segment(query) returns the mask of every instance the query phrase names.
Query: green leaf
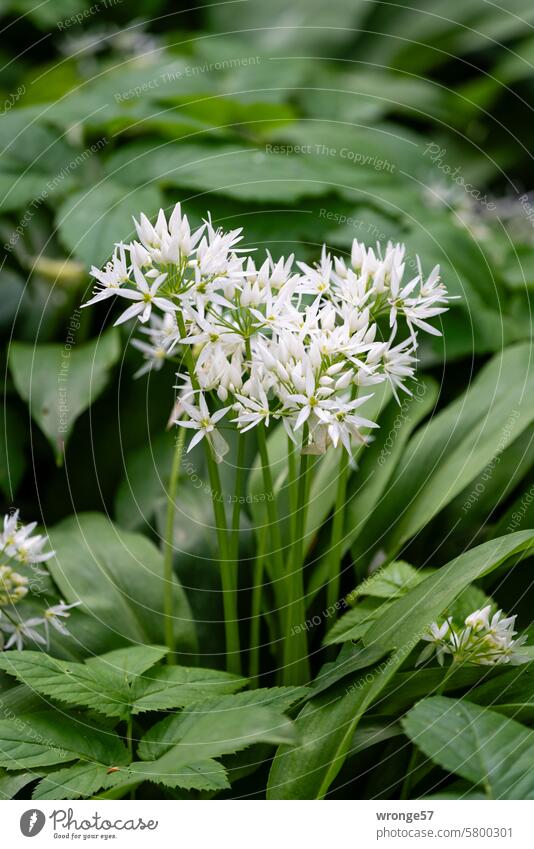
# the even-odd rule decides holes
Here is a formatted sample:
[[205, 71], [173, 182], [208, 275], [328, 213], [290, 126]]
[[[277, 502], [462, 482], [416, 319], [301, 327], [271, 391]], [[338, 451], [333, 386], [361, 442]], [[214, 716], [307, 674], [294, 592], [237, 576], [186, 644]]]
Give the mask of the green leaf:
[[359, 603], [351, 610], [344, 614], [332, 627], [328, 632], [324, 640], [324, 645], [331, 645], [360, 639], [365, 632], [376, 618], [384, 613], [392, 602], [379, 602], [369, 599]]
[[[413, 395], [405, 397], [400, 406], [387, 395], [377, 412], [377, 419], [380, 427], [373, 436], [373, 440], [358, 456], [358, 469], [351, 478], [346, 507], [346, 513], [342, 547], [343, 553], [347, 552], [362, 531], [367, 521], [374, 511], [387, 486], [412, 431], [420, 421], [434, 406], [438, 392], [437, 385], [432, 379], [425, 377], [413, 388]], [[308, 593], [315, 594], [327, 580], [326, 569], [328, 565], [328, 557], [323, 557], [313, 572]], [[316, 500], [322, 503], [322, 496]]]
[[92, 404], [105, 388], [110, 378], [112, 368], [118, 360], [120, 352], [120, 338], [117, 329], [110, 329], [96, 340], [79, 346], [63, 344], [34, 345], [20, 342], [11, 343], [9, 354], [9, 364], [16, 388], [21, 397], [29, 404], [31, 415], [51, 443], [57, 462], [61, 463], [65, 446], [77, 418]]
[[415, 645], [418, 637], [430, 623], [436, 620], [442, 613], [470, 584], [491, 571], [512, 556], [526, 553], [532, 547], [534, 539], [534, 531], [524, 531], [489, 541], [457, 557], [393, 603], [384, 613], [364, 634], [363, 641], [366, 646], [378, 647], [386, 651], [405, 645], [411, 642]]
[[353, 551], [355, 558], [361, 560], [362, 565], [372, 559], [374, 549], [386, 546], [388, 553], [392, 555], [462, 491], [529, 426], [534, 416], [534, 372], [529, 345], [517, 345], [506, 349], [487, 364], [462, 396], [444, 409], [427, 425], [419, 429], [404, 452], [380, 505], [368, 522]]
[[30, 783], [35, 780], [35, 775], [31, 772], [25, 772], [21, 773], [10, 774], [8, 773], [0, 774], [0, 800], [6, 800], [11, 799], [21, 790]]
[[106, 716], [126, 719], [130, 714], [134, 698], [132, 686], [138, 686], [138, 676], [159, 661], [167, 652], [166, 648], [145, 646], [123, 649], [80, 663], [72, 663], [58, 660], [41, 652], [27, 651], [0, 654], [0, 668], [16, 676], [19, 681], [34, 690], [65, 704], [88, 707]]
[[88, 190], [83, 190], [72, 195], [61, 205], [57, 213], [56, 222], [61, 240], [66, 248], [88, 266], [93, 265], [100, 266], [108, 259], [114, 242], [126, 240], [134, 233], [132, 215], [137, 216], [142, 209], [149, 217], [153, 216], [163, 204], [163, 199], [157, 188], [149, 185], [134, 190], [106, 179]]
[[103, 730], [86, 719], [82, 721], [63, 714], [60, 722], [56, 711], [44, 711], [35, 714], [18, 716], [16, 719], [0, 720], [0, 765], [10, 770], [14, 770], [45, 766], [71, 761], [80, 757], [110, 765], [128, 763], [128, 753], [120, 739], [111, 729]]
[[425, 579], [428, 573], [417, 569], [403, 561], [394, 561], [373, 573], [350, 593], [347, 600], [350, 602], [362, 596], [369, 596], [379, 598], [394, 598], [402, 595]]
[[497, 712], [511, 717], [517, 720], [530, 723], [534, 718], [534, 663], [528, 663], [518, 668], [514, 667], [506, 670], [494, 680], [487, 681], [469, 692], [469, 699], [477, 704], [486, 706]]
[[360, 744], [355, 734], [360, 719], [405, 660], [406, 652], [398, 652], [377, 667], [370, 667], [363, 677], [357, 678], [347, 687], [325, 692], [305, 704], [295, 721], [297, 744], [292, 746], [282, 745], [277, 751], [268, 777], [267, 799], [323, 799], [346, 759]]
[[[457, 558], [390, 605], [384, 613], [363, 635], [364, 649], [345, 656], [319, 676], [314, 686], [319, 695], [307, 703], [295, 721], [300, 744], [294, 748], [281, 747], [275, 756], [269, 779], [268, 798], [324, 798], [351, 749], [351, 742], [358, 724], [365, 712], [377, 699], [417, 644], [425, 627], [433, 620], [474, 580], [491, 571], [508, 558], [523, 553], [533, 546], [534, 531], [527, 531], [510, 535], [480, 546]], [[338, 683], [358, 670], [366, 670], [343, 689]], [[333, 693], [329, 688], [336, 684], [339, 688]], [[396, 650], [388, 657], [384, 656], [392, 649]]]
[[[162, 611], [164, 585], [162, 556], [152, 543], [143, 536], [120, 530], [102, 514], [82, 514], [64, 520], [49, 532], [50, 540], [56, 555], [47, 565], [64, 599], [70, 602], [80, 600], [84, 611], [99, 622], [99, 627], [94, 643], [86, 648], [96, 654], [133, 642], [141, 645], [164, 644]], [[194, 626], [185, 594], [178, 581], [174, 578], [174, 602], [175, 634], [177, 650], [187, 652], [194, 650], [195, 644]]]
[[[226, 696], [197, 703], [177, 715], [169, 716], [151, 728], [139, 744], [138, 755], [144, 760], [154, 760], [172, 748], [177, 759], [185, 758], [187, 762], [200, 761], [236, 752], [253, 744], [263, 742], [277, 744], [283, 742], [293, 742], [295, 738], [292, 724], [276, 705], [248, 704], [237, 696]], [[261, 689], [254, 694], [256, 700], [261, 699]]]
[[162, 710], [186, 706], [213, 696], [233, 693], [247, 683], [246, 679], [229, 673], [211, 669], [178, 667], [174, 666], [158, 669], [150, 675], [137, 681], [132, 695], [133, 713], [137, 714], [151, 710]]
[[187, 790], [210, 791], [224, 790], [230, 787], [224, 767], [218, 762], [208, 758], [200, 762], [184, 762], [188, 752], [177, 751], [174, 747], [158, 760], [135, 762], [127, 769], [125, 775], [131, 779], [148, 780], [172, 788], [178, 787]]
[[8, 502], [12, 503], [26, 467], [26, 424], [16, 410], [4, 403], [0, 416], [0, 488]]
[[459, 700], [436, 696], [418, 703], [402, 721], [404, 730], [417, 747], [441, 767], [468, 780], [485, 791], [487, 797], [491, 799], [534, 799], [534, 775], [532, 768], [534, 757], [534, 731], [512, 720], [465, 700]]
[[[131, 145], [110, 157], [108, 164], [109, 173], [129, 186], [152, 181], [162, 186], [181, 187], [219, 194], [245, 201], [263, 202], [270, 201], [294, 202], [302, 197], [324, 195], [330, 189], [324, 180], [318, 179], [314, 163], [300, 156], [291, 156], [241, 145], [219, 145], [215, 147], [208, 144], [168, 143], [155, 149], [152, 143], [143, 142], [136, 145]], [[128, 201], [132, 209], [132, 198]]]
[[74, 765], [51, 773], [41, 780], [36, 787], [32, 796], [33, 800], [55, 800], [85, 798], [92, 796], [102, 788], [106, 786], [109, 768], [103, 764], [88, 762], [82, 762]]

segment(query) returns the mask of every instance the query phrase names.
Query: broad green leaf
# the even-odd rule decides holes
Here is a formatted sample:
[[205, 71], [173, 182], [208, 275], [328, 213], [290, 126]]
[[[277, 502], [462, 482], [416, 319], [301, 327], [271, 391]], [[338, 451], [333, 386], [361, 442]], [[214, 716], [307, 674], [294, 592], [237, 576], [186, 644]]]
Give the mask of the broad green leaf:
[[[275, 744], [294, 741], [295, 737], [292, 724], [276, 705], [248, 704], [236, 696], [224, 696], [197, 703], [179, 714], [170, 716], [153, 726], [141, 741], [138, 750], [138, 756], [144, 760], [156, 760], [172, 747], [177, 759], [184, 759], [190, 763], [233, 753], [254, 744], [263, 742]], [[262, 698], [260, 689], [256, 698]]]
[[113, 328], [94, 341], [77, 346], [71, 343], [60, 345], [53, 344], [37, 345], [12, 341], [9, 353], [10, 368], [17, 391], [28, 404], [33, 418], [51, 443], [57, 462], [61, 463], [65, 446], [77, 418], [92, 404], [105, 388], [110, 378], [112, 368], [118, 360], [120, 352], [119, 333]]
[[30, 772], [17, 773], [11, 774], [2, 772], [0, 775], [0, 800], [6, 800], [11, 799], [21, 790], [30, 783], [35, 780], [35, 775]]
[[132, 215], [137, 216], [142, 209], [148, 216], [153, 216], [163, 204], [162, 196], [155, 186], [145, 186], [134, 189], [106, 180], [92, 187], [73, 194], [61, 205], [57, 213], [56, 222], [61, 240], [67, 249], [88, 266], [95, 265], [100, 267], [108, 258], [112, 251], [114, 242], [127, 240], [134, 232]]
[[391, 602], [376, 601], [371, 599], [367, 599], [362, 602], [358, 603], [355, 607], [340, 617], [328, 632], [324, 640], [324, 645], [330, 645], [360, 639], [361, 637], [377, 617], [383, 614]]
[[128, 763], [128, 753], [120, 739], [113, 730], [103, 730], [86, 719], [77, 719], [64, 714], [59, 722], [57, 712], [43, 711], [35, 714], [18, 716], [16, 719], [0, 720], [0, 765], [10, 770], [26, 769], [68, 762], [79, 758], [83, 758], [110, 765]]
[[414, 744], [443, 769], [461, 776], [485, 791], [486, 797], [492, 799], [534, 799], [534, 775], [532, 769], [534, 757], [534, 731], [519, 723], [463, 699], [459, 700], [436, 696], [419, 702], [402, 721], [403, 728]]
[[[155, 150], [152, 144], [143, 142], [118, 152], [110, 157], [108, 164], [109, 172], [120, 181], [128, 185], [137, 185], [149, 182], [162, 186], [180, 187], [218, 194], [250, 202], [280, 201], [290, 203], [307, 196], [325, 195], [329, 189], [328, 184], [318, 176], [314, 164], [299, 156], [288, 156], [266, 148], [261, 149], [240, 145], [219, 145], [215, 147], [208, 144], [168, 143], [161, 145]], [[137, 203], [135, 194], [132, 199]]]
[[[400, 405], [393, 399], [390, 400], [390, 393], [386, 394], [375, 415], [380, 427], [373, 436], [373, 441], [361, 451], [358, 457], [358, 466], [351, 478], [347, 501], [342, 551], [346, 553], [362, 531], [368, 519], [372, 515], [403, 452], [411, 432], [423, 417], [427, 415], [434, 405], [437, 397], [437, 386], [431, 378], [423, 377], [413, 388], [413, 395], [403, 399]], [[324, 556], [313, 572], [307, 594], [314, 596], [327, 580], [328, 557]]]
[[489, 362], [462, 396], [443, 410], [427, 426], [422, 426], [410, 441], [388, 486], [387, 493], [360, 535], [352, 552], [364, 562], [372, 559], [374, 549], [384, 548], [392, 555], [471, 482], [527, 428], [534, 417], [534, 376], [529, 345], [518, 345], [507, 349]]
[[486, 706], [499, 713], [504, 714], [519, 721], [530, 722], [534, 719], [534, 664], [530, 663], [522, 666], [508, 669], [496, 678], [480, 685], [469, 692], [469, 699], [477, 704]]
[[[379, 620], [375, 621], [363, 636], [364, 648], [346, 656], [320, 674], [314, 686], [318, 696], [305, 705], [295, 722], [300, 743], [295, 748], [280, 748], [275, 757], [269, 780], [268, 798], [324, 798], [350, 751], [351, 741], [360, 719], [379, 696], [416, 646], [425, 627], [434, 619], [474, 580], [489, 572], [510, 557], [527, 551], [534, 542], [534, 531], [510, 535], [480, 546], [457, 558], [390, 605]], [[362, 673], [343, 689], [339, 682], [360, 669]], [[339, 685], [334, 693], [330, 688], [335, 684]], [[386, 658], [386, 653], [393, 649], [394, 653]]]
[[27, 436], [26, 432], [27, 426], [18, 413], [14, 408], [5, 404], [0, 412], [0, 488], [8, 502], [12, 503], [26, 467], [26, 455], [25, 455]]
[[[49, 532], [50, 540], [56, 555], [47, 565], [64, 599], [69, 602], [80, 600], [84, 611], [99, 622], [99, 628], [92, 645], [85, 647], [96, 654], [133, 642], [141, 645], [162, 644], [164, 640], [162, 611], [164, 585], [162, 556], [152, 543], [141, 535], [120, 530], [103, 515], [87, 513], [66, 519]], [[195, 648], [194, 626], [184, 591], [175, 578], [173, 590], [176, 644], [178, 651], [189, 652]]]
[[405, 645], [411, 641], [415, 645], [418, 637], [430, 623], [436, 619], [472, 582], [489, 573], [506, 560], [515, 555], [525, 555], [534, 544], [534, 531], [523, 531], [489, 541], [459, 556], [441, 568], [391, 605], [378, 620], [364, 634], [363, 641], [366, 646], [380, 647], [385, 651]]
[[267, 791], [267, 799], [323, 799], [346, 759], [359, 744], [355, 734], [360, 719], [405, 660], [406, 652], [399, 651], [375, 668], [370, 666], [368, 671], [345, 688], [330, 689], [308, 702], [295, 720], [297, 743], [291, 746], [283, 745], [277, 750], [270, 772]]

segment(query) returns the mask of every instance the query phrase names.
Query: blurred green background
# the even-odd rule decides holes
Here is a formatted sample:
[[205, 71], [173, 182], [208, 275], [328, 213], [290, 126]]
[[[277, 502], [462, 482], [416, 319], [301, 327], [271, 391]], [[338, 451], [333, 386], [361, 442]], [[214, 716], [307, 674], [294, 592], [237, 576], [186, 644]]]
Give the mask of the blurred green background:
[[133, 329], [108, 330], [114, 309], [109, 300], [91, 312], [78, 309], [92, 287], [88, 267], [106, 262], [115, 242], [132, 236], [132, 214], [153, 214], [180, 201], [196, 223], [210, 210], [216, 225], [246, 228], [246, 246], [279, 255], [295, 251], [306, 260], [318, 255], [323, 242], [343, 254], [353, 241], [404, 240], [415, 274], [417, 253], [428, 273], [437, 261], [450, 291], [459, 296], [443, 321], [444, 337], [424, 343], [421, 366], [443, 382], [440, 405], [460, 393], [490, 354], [531, 335], [530, 295], [534, 284], [534, 228], [533, 167], [534, 7], [531, 0], [509, 0], [505, 9], [484, 0], [414, 0], [392, 3], [361, 0], [232, 1], [182, 10], [160, 0], [47, 0], [1, 0], [2, 35], [0, 86], [0, 222], [2, 247], [0, 317], [5, 400], [0, 445], [0, 487], [6, 508], [16, 503], [27, 517], [43, 515], [48, 523], [79, 510], [106, 510], [127, 527], [143, 527], [152, 520], [167, 471], [172, 439], [165, 429], [174, 398], [172, 365], [142, 381], [133, 381], [140, 354], [123, 343]]

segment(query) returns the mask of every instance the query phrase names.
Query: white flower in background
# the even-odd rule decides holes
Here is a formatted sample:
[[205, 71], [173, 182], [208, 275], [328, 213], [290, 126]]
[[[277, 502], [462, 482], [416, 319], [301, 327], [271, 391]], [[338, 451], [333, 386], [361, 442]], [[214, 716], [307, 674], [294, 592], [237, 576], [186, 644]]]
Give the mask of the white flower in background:
[[21, 651], [24, 647], [25, 640], [41, 645], [46, 645], [47, 641], [36, 628], [43, 625], [43, 619], [38, 617], [33, 617], [25, 621], [21, 621], [14, 623], [5, 619], [0, 619], [0, 631], [9, 636], [3, 647], [7, 650], [15, 646], [17, 650]]
[[[26, 600], [35, 590], [28, 576], [14, 570], [11, 562], [0, 564], [0, 648], [8, 649], [14, 646], [21, 651], [25, 640], [42, 645], [47, 645], [50, 625], [65, 636], [69, 634], [61, 620], [68, 618], [70, 609], [76, 606], [81, 602], [66, 604], [62, 601], [46, 608], [41, 616], [32, 616], [27, 619], [22, 618]], [[18, 510], [4, 516], [3, 529], [0, 535], [0, 553], [10, 561], [16, 561], [23, 573], [25, 567], [30, 567], [32, 576], [39, 575], [48, 576], [47, 572], [36, 569], [36, 564], [42, 563], [54, 556], [54, 551], [42, 551], [48, 544], [48, 538], [43, 535], [32, 535], [36, 522], [22, 525]], [[39, 627], [44, 627], [46, 640], [39, 631]]]
[[475, 611], [465, 618], [464, 627], [456, 626], [452, 619], [448, 619], [440, 626], [436, 623], [432, 623], [423, 639], [431, 644], [421, 654], [418, 660], [418, 665], [428, 659], [435, 651], [440, 665], [449, 654], [455, 664], [467, 663], [481, 665], [498, 665], [505, 664], [518, 665], [530, 661], [530, 656], [520, 650], [526, 641], [526, 636], [515, 639], [517, 633], [514, 629], [516, 616], [506, 617], [500, 609], [491, 617], [491, 605]]
[[28, 578], [16, 572], [8, 565], [0, 566], [0, 605], [15, 604], [27, 595], [28, 591]]
[[46, 637], [47, 645], [49, 642], [49, 628], [51, 627], [64, 636], [70, 636], [70, 633], [64, 624], [64, 620], [69, 618], [70, 614], [69, 611], [73, 608], [79, 606], [81, 602], [75, 602], [67, 605], [64, 601], [60, 602], [47, 608], [44, 612], [42, 621], [43, 621]]
[[451, 619], [446, 619], [439, 627], [437, 623], [431, 623], [426, 634], [421, 638], [430, 644], [423, 650], [416, 664], [418, 665], [429, 659], [435, 651], [439, 665], [443, 665], [446, 655], [452, 653], [452, 649], [450, 645], [447, 641], [447, 637], [451, 630]]
[[144, 334], [147, 340], [136, 338], [130, 344], [142, 353], [145, 363], [133, 376], [138, 377], [153, 369], [158, 371], [170, 356], [179, 339], [179, 333], [174, 313], [167, 312], [161, 317], [153, 312], [150, 317], [150, 326], [140, 328], [140, 332]]
[[19, 510], [5, 516], [3, 532], [0, 536], [0, 551], [22, 564], [36, 564], [44, 562], [54, 556], [54, 551], [43, 552], [43, 548], [48, 542], [48, 538], [42, 535], [30, 536], [38, 524], [34, 522], [24, 525], [19, 522]]

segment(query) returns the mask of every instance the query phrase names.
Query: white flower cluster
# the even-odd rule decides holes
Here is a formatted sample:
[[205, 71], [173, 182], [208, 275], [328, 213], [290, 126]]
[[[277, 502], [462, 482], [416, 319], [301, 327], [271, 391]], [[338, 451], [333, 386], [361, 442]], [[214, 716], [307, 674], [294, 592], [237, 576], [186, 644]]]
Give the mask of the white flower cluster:
[[453, 663], [468, 663], [482, 665], [495, 665], [509, 663], [517, 666], [530, 660], [530, 656], [519, 650], [526, 641], [526, 636], [515, 639], [517, 633], [514, 629], [516, 616], [505, 617], [501, 609], [491, 616], [491, 605], [482, 609], [474, 611], [465, 619], [464, 627], [457, 627], [451, 618], [446, 619], [442, 624], [432, 623], [423, 638], [429, 645], [422, 651], [417, 664], [423, 663], [435, 653], [439, 664], [443, 665], [446, 657], [450, 656]]
[[[144, 214], [135, 223], [139, 240], [117, 245], [112, 259], [103, 270], [91, 268], [98, 285], [89, 305], [116, 295], [131, 302], [116, 324], [138, 316], [145, 339], [134, 342], [147, 360], [141, 371], [160, 367], [179, 344], [186, 347], [188, 374], [183, 377], [182, 396], [188, 420], [176, 423], [197, 430], [192, 445], [206, 435], [218, 460], [224, 452], [224, 441], [214, 426], [227, 414], [242, 432], [272, 420], [281, 420], [293, 441], [304, 432], [304, 450], [322, 454], [328, 446], [342, 444], [350, 454], [352, 440], [363, 441], [362, 429], [377, 426], [356, 412], [371, 395], [357, 395], [361, 390], [387, 380], [397, 398], [398, 389], [410, 393], [405, 383], [414, 376], [418, 331], [441, 335], [428, 321], [446, 311], [449, 298], [436, 266], [425, 279], [418, 258], [415, 275], [406, 281], [405, 247], [396, 243], [369, 249], [355, 239], [348, 262], [323, 248], [320, 261], [314, 265], [282, 258], [275, 262], [269, 253], [259, 264], [235, 245], [242, 241], [241, 230], [226, 232], [214, 228], [209, 218], [193, 233], [178, 203], [168, 221], [162, 209], [153, 226]], [[205, 395], [213, 392], [226, 407], [217, 410], [214, 395], [210, 410]]]
[[[47, 536], [31, 534], [38, 523], [20, 524], [18, 510], [4, 516], [3, 529], [0, 533], [0, 552], [8, 561], [0, 566], [0, 609], [0, 649], [8, 649], [14, 646], [20, 650], [24, 647], [24, 639], [43, 645], [48, 645], [50, 627], [69, 637], [69, 633], [62, 620], [70, 615], [68, 611], [80, 603], [66, 604], [62, 601], [43, 610], [42, 615], [24, 620], [14, 613], [14, 606], [28, 595], [31, 585], [29, 578], [14, 569], [12, 563], [16, 562], [23, 567], [31, 567], [37, 575], [48, 575], [35, 567], [54, 556], [54, 551], [42, 551], [48, 542]], [[37, 629], [43, 627], [44, 635]]]

